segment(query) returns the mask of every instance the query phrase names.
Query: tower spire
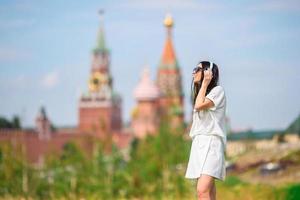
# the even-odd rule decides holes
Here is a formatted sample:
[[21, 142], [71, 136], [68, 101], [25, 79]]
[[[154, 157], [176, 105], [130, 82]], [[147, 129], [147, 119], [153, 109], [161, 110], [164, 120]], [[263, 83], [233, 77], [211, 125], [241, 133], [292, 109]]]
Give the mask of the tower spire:
[[98, 11], [100, 20], [98, 21], [100, 21], [100, 25], [98, 33], [96, 47], [94, 48], [94, 52], [107, 52], [108, 50], [105, 43], [104, 25], [104, 11], [105, 10], [101, 9]]
[[171, 37], [171, 30], [174, 24], [171, 14], [168, 13], [165, 18], [164, 20], [164, 24], [167, 29], [167, 37]]
[[172, 38], [172, 29], [174, 25], [173, 19], [171, 15], [169, 14], [167, 14], [164, 20], [164, 25], [166, 28], [167, 33], [166, 40], [164, 47], [162, 56], [160, 64], [160, 68], [178, 68], [176, 57], [173, 45]]

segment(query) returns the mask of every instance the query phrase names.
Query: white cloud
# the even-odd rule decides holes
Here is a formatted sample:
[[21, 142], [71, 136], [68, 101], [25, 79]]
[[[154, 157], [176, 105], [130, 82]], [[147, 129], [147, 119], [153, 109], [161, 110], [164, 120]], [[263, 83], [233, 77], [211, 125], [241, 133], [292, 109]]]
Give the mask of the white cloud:
[[42, 86], [46, 88], [52, 88], [56, 86], [57, 84], [58, 86], [59, 80], [59, 73], [55, 71], [54, 71], [52, 72], [51, 72], [45, 75], [42, 80]]

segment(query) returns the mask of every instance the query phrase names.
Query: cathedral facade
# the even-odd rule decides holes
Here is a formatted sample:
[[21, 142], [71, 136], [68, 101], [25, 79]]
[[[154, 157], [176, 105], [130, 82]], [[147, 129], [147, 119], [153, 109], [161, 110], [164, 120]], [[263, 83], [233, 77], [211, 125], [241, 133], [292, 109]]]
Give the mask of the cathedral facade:
[[150, 80], [149, 69], [145, 68], [140, 80], [134, 92], [134, 97], [137, 103], [132, 112], [132, 117], [131, 122], [133, 134], [137, 137], [142, 138], [149, 134], [156, 134], [158, 130], [161, 120], [164, 123], [169, 123], [171, 128], [176, 128], [184, 126], [184, 95], [182, 87], [182, 77], [180, 67], [177, 60], [172, 39], [172, 29], [174, 25], [174, 22], [171, 15], [167, 15], [164, 21], [164, 25], [166, 29], [166, 38], [161, 57], [157, 71], [157, 76], [154, 82]]

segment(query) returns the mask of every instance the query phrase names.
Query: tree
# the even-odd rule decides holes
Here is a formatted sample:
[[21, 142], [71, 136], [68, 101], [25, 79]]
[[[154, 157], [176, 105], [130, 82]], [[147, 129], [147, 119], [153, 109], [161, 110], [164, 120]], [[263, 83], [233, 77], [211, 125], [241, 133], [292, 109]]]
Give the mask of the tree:
[[20, 129], [21, 127], [20, 119], [19, 117], [15, 115], [11, 121], [3, 117], [0, 117], [0, 128], [16, 129]]

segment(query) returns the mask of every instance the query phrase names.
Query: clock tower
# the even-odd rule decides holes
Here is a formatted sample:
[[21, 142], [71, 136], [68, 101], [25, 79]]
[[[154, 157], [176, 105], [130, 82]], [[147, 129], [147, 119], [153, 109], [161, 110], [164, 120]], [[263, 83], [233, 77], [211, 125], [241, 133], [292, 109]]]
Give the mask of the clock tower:
[[104, 34], [103, 11], [101, 10], [99, 11], [100, 17], [100, 27], [98, 33], [96, 46], [92, 51], [92, 61], [89, 80], [88, 81], [88, 91], [84, 94], [81, 95], [79, 102], [79, 128], [81, 132], [95, 134], [100, 137], [110, 134], [116, 131], [120, 131], [122, 126], [121, 111], [121, 106], [122, 100], [120, 96], [114, 91], [113, 86], [113, 81], [110, 70], [110, 50], [106, 47]]

